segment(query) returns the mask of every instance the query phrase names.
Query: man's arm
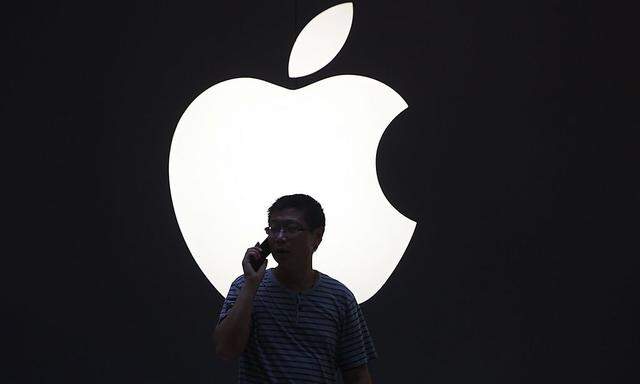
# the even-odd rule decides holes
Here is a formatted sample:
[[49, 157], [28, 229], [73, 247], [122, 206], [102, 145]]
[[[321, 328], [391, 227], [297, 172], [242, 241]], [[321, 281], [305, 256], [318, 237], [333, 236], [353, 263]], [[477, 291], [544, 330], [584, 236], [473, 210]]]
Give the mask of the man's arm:
[[253, 306], [253, 300], [265, 272], [267, 263], [266, 261], [262, 265], [258, 271], [254, 271], [249, 261], [259, 251], [259, 247], [253, 247], [248, 249], [242, 262], [245, 278], [245, 282], [240, 291], [233, 306], [227, 315], [216, 327], [214, 333], [214, 338], [216, 354], [222, 359], [228, 361], [236, 358], [242, 353], [246, 346], [250, 332], [250, 328], [251, 314]]
[[250, 329], [251, 312], [253, 305], [253, 299], [258, 287], [246, 281], [228, 315], [216, 326], [214, 333], [214, 338], [216, 349], [216, 354], [223, 360], [231, 360], [236, 358], [241, 354], [245, 347], [249, 337]]
[[372, 380], [369, 372], [367, 364], [363, 364], [363, 365], [350, 369], [342, 371], [343, 380], [345, 384], [371, 384]]

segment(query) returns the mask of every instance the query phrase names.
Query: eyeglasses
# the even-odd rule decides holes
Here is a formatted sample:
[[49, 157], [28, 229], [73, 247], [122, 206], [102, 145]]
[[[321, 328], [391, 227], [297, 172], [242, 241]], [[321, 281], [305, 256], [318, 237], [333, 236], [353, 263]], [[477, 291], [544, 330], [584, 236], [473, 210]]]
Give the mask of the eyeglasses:
[[277, 225], [266, 227], [265, 230], [266, 234], [272, 237], [276, 237], [281, 231], [284, 235], [289, 237], [297, 235], [299, 233], [307, 230], [307, 228], [294, 224], [286, 224], [284, 225]]

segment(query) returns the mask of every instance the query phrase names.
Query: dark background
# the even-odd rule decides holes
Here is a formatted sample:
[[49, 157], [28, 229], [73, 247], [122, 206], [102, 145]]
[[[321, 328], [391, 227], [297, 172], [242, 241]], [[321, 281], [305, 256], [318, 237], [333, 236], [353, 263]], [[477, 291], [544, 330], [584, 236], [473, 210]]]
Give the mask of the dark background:
[[562, 1], [356, 1], [354, 24], [342, 52], [323, 70], [294, 82], [287, 77], [288, 56], [296, 35], [313, 16], [339, 1], [301, 1], [168, 3], [164, 4], [23, 3], [6, 7], [3, 21], [5, 80], [4, 122], [5, 202], [3, 213], [7, 242], [3, 283], [3, 347], [7, 355], [4, 383], [233, 383], [237, 368], [215, 359], [210, 335], [223, 299], [212, 287], [190, 256], [174, 217], [168, 184], [168, 157], [173, 130], [188, 104], [205, 89], [228, 78], [252, 76], [294, 89], [335, 74], [354, 73], [376, 78], [394, 88], [410, 105], [386, 130], [378, 151], [378, 175], [384, 191], [396, 208], [419, 223], [403, 259], [385, 286], [362, 306], [381, 358], [369, 365], [376, 382], [483, 383], [638, 383], [638, 220], [640, 148], [638, 106], [640, 88], [637, 11], [606, 2]]

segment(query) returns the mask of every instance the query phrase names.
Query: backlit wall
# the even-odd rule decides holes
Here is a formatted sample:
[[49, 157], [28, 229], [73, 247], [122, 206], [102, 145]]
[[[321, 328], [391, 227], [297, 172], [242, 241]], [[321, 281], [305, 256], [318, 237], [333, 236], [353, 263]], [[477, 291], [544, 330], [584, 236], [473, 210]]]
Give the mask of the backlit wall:
[[[170, 157], [179, 121], [196, 98], [212, 86], [237, 78], [253, 78], [273, 84], [271, 91], [313, 89], [324, 80], [350, 74], [365, 77], [394, 91], [407, 105], [398, 103], [371, 145], [368, 180], [376, 180], [378, 196], [411, 227], [396, 262], [361, 304], [380, 357], [369, 365], [375, 382], [494, 383], [636, 382], [637, 330], [637, 226], [639, 145], [637, 130], [638, 58], [633, 49], [637, 32], [632, 11], [586, 3], [407, 1], [354, 1], [352, 26], [339, 52], [324, 66], [305, 76], [289, 76], [289, 56], [299, 33], [311, 19], [340, 1], [308, 1], [92, 4], [15, 4], [5, 11], [5, 111], [3, 125], [6, 166], [4, 225], [8, 228], [3, 300], [7, 309], [4, 345], [10, 356], [5, 368], [6, 383], [228, 383], [236, 378], [235, 364], [225, 365], [214, 357], [211, 335], [223, 299], [192, 255], [173, 202]], [[255, 177], [261, 183], [289, 178], [304, 150], [270, 142]], [[364, 264], [334, 208], [326, 221], [340, 230], [351, 268], [363, 265], [363, 274], [374, 274], [383, 261]], [[258, 216], [247, 247], [261, 239], [264, 224]], [[390, 235], [386, 219], [376, 224], [382, 234]], [[311, 121], [309, 136], [319, 134], [321, 127]], [[325, 148], [328, 157], [349, 147]], [[228, 221], [230, 229], [244, 228], [242, 223]], [[293, 152], [296, 160], [273, 154]], [[342, 102], [352, 95], [343, 94], [333, 100]], [[206, 268], [216, 274], [215, 262]]]

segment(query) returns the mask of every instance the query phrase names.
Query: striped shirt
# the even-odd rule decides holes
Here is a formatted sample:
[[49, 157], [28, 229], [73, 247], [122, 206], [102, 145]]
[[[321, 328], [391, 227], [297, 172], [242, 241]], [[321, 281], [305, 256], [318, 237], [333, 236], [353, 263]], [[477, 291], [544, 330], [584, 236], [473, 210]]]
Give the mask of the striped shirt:
[[[238, 383], [336, 383], [338, 370], [346, 370], [360, 366], [377, 357], [375, 349], [362, 312], [352, 292], [340, 282], [319, 272], [317, 280], [312, 288], [302, 292], [291, 291], [279, 283], [271, 268], [267, 270], [253, 300], [249, 340], [239, 360]], [[233, 282], [221, 310], [219, 322], [224, 319], [232, 307], [244, 283], [244, 276], [240, 276]]]

